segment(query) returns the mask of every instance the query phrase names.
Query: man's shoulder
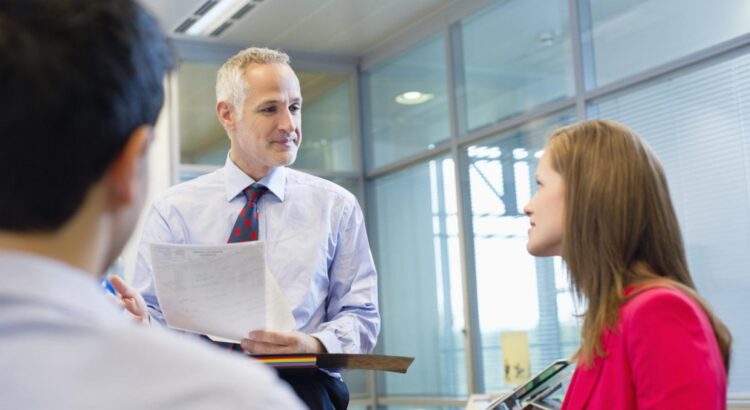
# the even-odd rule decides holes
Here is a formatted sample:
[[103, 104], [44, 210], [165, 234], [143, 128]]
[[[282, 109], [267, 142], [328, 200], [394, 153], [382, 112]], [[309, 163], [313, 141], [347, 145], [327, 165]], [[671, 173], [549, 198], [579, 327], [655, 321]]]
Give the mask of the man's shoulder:
[[171, 186], [158, 196], [154, 202], [156, 204], [178, 204], [183, 201], [192, 201], [196, 198], [204, 198], [208, 195], [223, 194], [225, 188], [222, 168], [214, 171], [183, 182]]
[[339, 199], [348, 203], [352, 203], [356, 202], [356, 198], [351, 192], [339, 185], [326, 179], [303, 172], [295, 169], [287, 168], [287, 183], [292, 187], [305, 187], [316, 191], [325, 195]]
[[[203, 405], [215, 408], [246, 406], [260, 408], [266, 406], [281, 408], [294, 402], [291, 392], [278, 379], [270, 369], [238, 354], [232, 354], [217, 350], [206, 342], [164, 330], [128, 326], [111, 328], [107, 336], [111, 353], [121, 363], [125, 363], [137, 373], [130, 375], [145, 385], [150, 385], [160, 392], [155, 397], [145, 398], [152, 404], [161, 400], [165, 403], [186, 401], [198, 391], [204, 392], [202, 398], [199, 394], [187, 408], [199, 408]], [[118, 365], [118, 372], [122, 372], [122, 365]]]
[[0, 393], [7, 408], [93, 408], [124, 409], [141, 408], [174, 409], [240, 408], [302, 408], [289, 389], [267, 368], [241, 356], [220, 351], [205, 343], [158, 328], [151, 329], [130, 323], [120, 316], [66, 315], [60, 320], [42, 314], [16, 323], [17, 331], [1, 344], [0, 359], [8, 369], [0, 378]]

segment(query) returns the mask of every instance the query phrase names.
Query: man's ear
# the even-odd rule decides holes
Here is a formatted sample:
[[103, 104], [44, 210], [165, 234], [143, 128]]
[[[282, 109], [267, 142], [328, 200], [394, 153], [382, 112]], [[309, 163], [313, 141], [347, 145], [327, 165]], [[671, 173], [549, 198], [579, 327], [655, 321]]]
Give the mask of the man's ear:
[[234, 131], [235, 121], [235, 115], [233, 105], [227, 101], [218, 101], [216, 104], [216, 110], [217, 116], [220, 122], [227, 132]]
[[130, 205], [135, 199], [138, 194], [139, 189], [138, 184], [145, 183], [144, 179], [142, 175], [146, 170], [141, 168], [146, 167], [147, 154], [153, 132], [152, 126], [148, 125], [141, 125], [132, 132], [123, 148], [110, 166], [108, 172], [108, 178], [110, 182], [112, 204], [117, 208]]

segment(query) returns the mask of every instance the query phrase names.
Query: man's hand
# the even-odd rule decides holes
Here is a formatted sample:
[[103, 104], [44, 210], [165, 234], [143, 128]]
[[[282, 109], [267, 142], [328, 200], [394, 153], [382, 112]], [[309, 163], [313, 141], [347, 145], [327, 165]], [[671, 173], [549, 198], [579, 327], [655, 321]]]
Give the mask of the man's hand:
[[110, 276], [110, 281], [120, 298], [113, 296], [113, 300], [120, 306], [132, 315], [134, 319], [140, 322], [146, 322], [148, 315], [147, 308], [144, 300], [140, 293], [133, 288], [129, 286], [120, 278], [116, 276]]
[[242, 340], [241, 345], [244, 350], [252, 354], [283, 354], [306, 353], [323, 353], [327, 351], [318, 339], [304, 333], [295, 331], [291, 332], [279, 332], [263, 331], [257, 330], [249, 333], [248, 338]]

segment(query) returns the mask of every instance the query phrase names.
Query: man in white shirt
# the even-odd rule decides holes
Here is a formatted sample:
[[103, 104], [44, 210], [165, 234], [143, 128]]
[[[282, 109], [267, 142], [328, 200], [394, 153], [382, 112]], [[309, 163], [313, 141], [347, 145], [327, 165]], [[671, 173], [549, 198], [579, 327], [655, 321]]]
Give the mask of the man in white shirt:
[[[296, 325], [294, 331], [282, 333], [249, 328], [247, 338], [232, 348], [254, 354], [317, 353], [369, 353], [374, 347], [381, 326], [377, 305], [377, 277], [367, 238], [362, 212], [354, 195], [334, 183], [287, 167], [294, 162], [302, 139], [301, 113], [302, 97], [298, 78], [289, 64], [289, 57], [281, 51], [253, 47], [240, 51], [223, 65], [217, 75], [217, 116], [227, 133], [231, 144], [225, 165], [219, 170], [170, 188], [154, 202], [144, 225], [134, 283], [145, 299], [129, 310], [138, 317], [149, 317], [152, 323], [165, 323], [155, 290], [149, 250], [150, 243], [207, 244], [263, 240], [268, 268], [291, 306]], [[311, 409], [345, 409], [348, 402], [348, 389], [336, 372], [318, 371], [311, 375], [281, 374]]]
[[165, 331], [146, 329], [125, 318], [97, 286], [95, 276], [105, 270], [126, 243], [143, 205], [148, 175], [146, 161], [154, 124], [163, 101], [162, 81], [173, 63], [169, 47], [155, 20], [132, 0], [0, 1], [0, 99], [6, 103], [0, 113], [0, 185], [4, 189], [0, 201], [0, 369], [0, 408], [17, 409], [187, 409], [240, 408], [289, 409], [304, 408], [289, 388], [268, 369], [249, 360], [241, 361], [196, 341]]

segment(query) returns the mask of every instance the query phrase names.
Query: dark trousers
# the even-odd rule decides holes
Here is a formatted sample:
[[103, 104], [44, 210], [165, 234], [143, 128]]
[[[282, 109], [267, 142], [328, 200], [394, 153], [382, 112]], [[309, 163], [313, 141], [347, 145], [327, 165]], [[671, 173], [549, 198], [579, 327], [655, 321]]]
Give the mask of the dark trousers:
[[341, 380], [319, 370], [305, 372], [283, 371], [279, 372], [279, 377], [290, 385], [301, 400], [312, 410], [343, 410], [347, 408], [349, 400], [349, 392], [345, 383]]

